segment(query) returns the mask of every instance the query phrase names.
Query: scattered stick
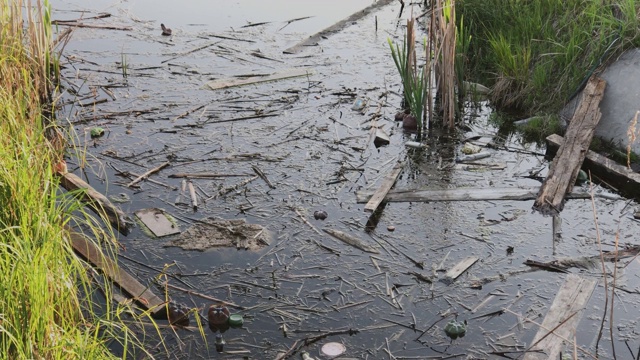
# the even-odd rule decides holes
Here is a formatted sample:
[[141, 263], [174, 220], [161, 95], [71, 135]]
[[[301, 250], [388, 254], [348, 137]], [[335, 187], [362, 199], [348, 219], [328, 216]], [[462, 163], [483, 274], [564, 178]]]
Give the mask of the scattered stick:
[[332, 229], [324, 228], [323, 231], [337, 239], [347, 244], [369, 253], [377, 254], [381, 253], [378, 250], [366, 244], [361, 240], [344, 232]]
[[223, 196], [253, 181], [259, 177], [255, 176], [248, 179], [246, 179], [239, 183], [232, 186], [230, 186], [221, 190], [216, 194], [206, 199], [205, 201], [214, 200], [221, 196]]
[[114, 30], [131, 31], [133, 28], [129, 26], [103, 25], [95, 24], [88, 24], [77, 22], [61, 22], [57, 25], [65, 26], [83, 28], [105, 29], [106, 30]]
[[287, 79], [297, 77], [308, 76], [314, 73], [311, 69], [299, 68], [292, 68], [290, 69], [284, 70], [265, 76], [254, 76], [246, 78], [233, 78], [213, 80], [205, 84], [206, 87], [211, 90], [225, 89], [226, 88], [271, 81]]
[[246, 307], [230, 302], [226, 301], [207, 295], [200, 293], [187, 289], [173, 285], [167, 282], [166, 282], [161, 285], [163, 286], [184, 292], [190, 295], [194, 295], [207, 300], [213, 301], [221, 304], [242, 310], [248, 309]]
[[252, 168], [256, 173], [271, 189], [275, 189], [276, 187], [273, 185], [262, 171], [262, 170], [257, 167], [256, 165], [252, 165]]
[[193, 210], [196, 211], [198, 206], [197, 197], [192, 181], [189, 180], [187, 183], [191, 199], [191, 202]]
[[138, 177], [128, 184], [125, 186], [130, 187], [141, 181], [145, 179], [150, 175], [157, 172], [166, 167], [170, 165], [170, 162], [165, 162], [159, 166], [146, 172]]
[[216, 178], [229, 177], [241, 177], [250, 175], [248, 174], [226, 174], [204, 173], [175, 173], [177, 174], [172, 174], [167, 177], [172, 178], [176, 178], [207, 179]]

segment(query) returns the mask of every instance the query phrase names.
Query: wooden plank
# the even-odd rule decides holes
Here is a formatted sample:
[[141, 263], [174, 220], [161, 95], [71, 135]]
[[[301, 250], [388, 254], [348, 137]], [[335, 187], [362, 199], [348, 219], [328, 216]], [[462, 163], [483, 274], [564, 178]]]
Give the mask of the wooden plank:
[[91, 209], [99, 215], [104, 215], [117, 230], [124, 235], [128, 234], [133, 223], [129, 217], [119, 208], [112, 204], [108, 198], [97, 191], [75, 174], [69, 173], [62, 174], [58, 173], [60, 177], [60, 185], [70, 192], [81, 198]]
[[444, 278], [442, 280], [444, 283], [449, 284], [453, 283], [458, 277], [479, 260], [479, 258], [474, 256], [469, 256], [458, 263], [446, 273]]
[[359, 20], [381, 7], [396, 1], [394, 0], [378, 0], [372, 4], [342, 20], [339, 21], [327, 28], [312, 35], [308, 38], [283, 51], [286, 54], [295, 54], [300, 52], [310, 46], [316, 46], [320, 40], [340, 31], [350, 25], [354, 22]]
[[384, 181], [371, 197], [367, 203], [364, 210], [367, 212], [374, 212], [385, 198], [387, 194], [395, 183], [402, 170], [404, 162], [398, 162], [391, 171], [391, 172], [386, 175]]
[[235, 78], [219, 79], [211, 81], [204, 85], [211, 90], [215, 90], [257, 83], [286, 79], [296, 77], [312, 75], [314, 70], [302, 68], [291, 68], [268, 75], [262, 76], [256, 76], [245, 78]]
[[[590, 171], [610, 184], [622, 192], [634, 197], [640, 195], [640, 174], [637, 173], [623, 165], [621, 165], [606, 157], [595, 152], [589, 150], [586, 155], [583, 168]], [[563, 137], [556, 134], [546, 137], [547, 145], [547, 152], [552, 156], [564, 141]]]
[[166, 216], [163, 210], [156, 208], [150, 208], [146, 209], [142, 209], [135, 212], [135, 214], [143, 224], [147, 226], [152, 233], [157, 237], [161, 237], [180, 233], [180, 230], [178, 226], [170, 221]]
[[592, 77], [586, 85], [581, 102], [572, 119], [567, 129], [564, 142], [550, 166], [548, 174], [541, 187], [533, 208], [544, 214], [553, 215], [558, 214], [564, 206], [564, 198], [567, 193], [571, 192], [581, 166], [585, 157], [594, 134], [595, 128], [601, 117], [599, 105], [604, 93], [607, 82], [597, 77]]
[[[391, 191], [385, 196], [384, 201], [393, 202], [419, 202], [442, 201], [474, 201], [497, 200], [516, 200], [520, 201], [536, 199], [540, 187], [517, 188], [464, 188], [440, 190], [397, 190]], [[375, 194], [371, 191], [356, 191], [356, 199], [358, 203], [365, 203]], [[572, 192], [566, 196], [571, 199], [588, 199], [591, 195], [587, 192]], [[595, 194], [596, 197], [617, 198], [601, 194]]]
[[573, 340], [576, 330], [584, 309], [595, 288], [596, 280], [582, 278], [574, 274], [568, 274], [563, 285], [559, 290], [539, 330], [532, 341], [532, 345], [524, 357], [524, 360], [558, 359], [560, 353], [565, 347], [569, 349], [573, 348]]
[[70, 229], [67, 229], [70, 237], [71, 243], [75, 251], [79, 253], [82, 257], [99, 269], [113, 282], [115, 283], [127, 293], [141, 306], [155, 315], [165, 309], [165, 301], [154, 294], [148, 287], [143, 285], [132, 276], [117, 266], [115, 262], [109, 258], [103, 255], [99, 248], [82, 234], [76, 232]]

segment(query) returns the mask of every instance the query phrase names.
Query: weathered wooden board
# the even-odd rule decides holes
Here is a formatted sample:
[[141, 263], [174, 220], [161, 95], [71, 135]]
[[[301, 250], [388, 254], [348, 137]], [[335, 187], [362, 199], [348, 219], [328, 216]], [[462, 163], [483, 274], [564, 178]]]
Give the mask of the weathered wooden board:
[[[440, 201], [473, 201], [496, 200], [532, 200], [536, 198], [540, 187], [532, 187], [528, 188], [464, 188], [441, 190], [398, 190], [390, 191], [383, 200], [391, 202], [417, 202]], [[373, 191], [356, 191], [356, 199], [358, 203], [365, 203], [373, 196]], [[574, 192], [567, 195], [567, 198], [576, 199], [585, 199], [590, 198], [590, 194], [586, 192]]]
[[[597, 281], [593, 279], [586, 279], [574, 274], [568, 274], [563, 285], [559, 290], [540, 328], [533, 339], [531, 347], [524, 357], [524, 360], [558, 359], [561, 352], [565, 346], [570, 349], [574, 348], [572, 342], [575, 334], [576, 328], [582, 316], [582, 311], [585, 307], [595, 288]], [[565, 344], [565, 339], [570, 342]], [[556, 328], [552, 333], [549, 332]]]
[[251, 84], [261, 83], [262, 82], [273, 81], [303, 76], [307, 76], [312, 74], [314, 70], [303, 68], [293, 68], [291, 69], [284, 70], [265, 76], [256, 76], [244, 78], [237, 78], [219, 79], [211, 81], [205, 84], [206, 87], [211, 90], [215, 90]]
[[[592, 172], [619, 190], [629, 195], [634, 196], [640, 195], [640, 175], [627, 167], [619, 164], [608, 158], [595, 152], [589, 150], [586, 155], [584, 162], [584, 168]], [[564, 140], [561, 136], [554, 134], [547, 137], [547, 152], [553, 154], [563, 144]]]
[[124, 235], [128, 234], [133, 223], [129, 217], [120, 209], [111, 203], [108, 198], [94, 189], [79, 177], [71, 173], [59, 174], [60, 178], [60, 185], [69, 191], [74, 193], [87, 203], [90, 208], [99, 215], [105, 214], [109, 221], [118, 231]]
[[386, 175], [383, 182], [380, 186], [370, 198], [365, 206], [364, 210], [368, 212], [374, 212], [385, 198], [385, 197], [395, 183], [402, 170], [403, 166], [403, 162], [398, 162], [391, 171], [391, 172]]
[[178, 226], [170, 221], [166, 216], [163, 210], [156, 208], [149, 208], [136, 211], [135, 214], [140, 220], [156, 237], [161, 237], [180, 233], [180, 230]]
[[553, 215], [557, 214], [563, 209], [565, 194], [571, 192], [581, 166], [586, 155], [597, 125], [601, 117], [600, 105], [607, 82], [597, 77], [592, 77], [587, 84], [580, 104], [568, 126], [565, 136], [565, 141], [559, 150], [550, 166], [548, 174], [541, 187], [537, 198], [532, 208], [544, 214]]
[[396, 0], [379, 0], [359, 11], [323, 30], [310, 36], [310, 37], [283, 51], [286, 54], [295, 54], [300, 52], [307, 47], [317, 45], [320, 40], [330, 35], [338, 32], [350, 25], [354, 22], [368, 15], [378, 8], [391, 3]]
[[72, 247], [84, 258], [104, 273], [111, 281], [115, 283], [127, 293], [132, 296], [138, 304], [155, 315], [165, 309], [165, 301], [154, 294], [148, 287], [143, 285], [132, 276], [123, 270], [112, 260], [104, 256], [98, 247], [83, 235], [72, 230], [68, 229]]
[[450, 284], [469, 268], [479, 260], [479, 258], [474, 256], [469, 256], [458, 263], [446, 273], [444, 278], [441, 280], [445, 283]]

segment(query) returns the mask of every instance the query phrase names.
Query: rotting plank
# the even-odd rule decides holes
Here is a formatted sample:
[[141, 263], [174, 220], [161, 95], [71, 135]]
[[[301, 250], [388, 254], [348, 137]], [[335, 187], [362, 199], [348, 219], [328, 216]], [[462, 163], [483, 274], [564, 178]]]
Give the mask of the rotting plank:
[[115, 283], [127, 293], [132, 296], [135, 301], [145, 309], [150, 311], [154, 316], [164, 309], [165, 301], [157, 296], [147, 287], [143, 285], [132, 276], [123, 270], [112, 260], [104, 256], [97, 246], [83, 235], [67, 228], [69, 234], [72, 246], [80, 255], [93, 265], [102, 271], [111, 281]]
[[293, 68], [276, 72], [272, 74], [263, 76], [254, 76], [246, 78], [237, 78], [219, 79], [211, 81], [205, 84], [206, 87], [211, 90], [215, 90], [257, 83], [280, 80], [303, 76], [307, 76], [313, 74], [313, 70], [302, 68]]
[[[536, 199], [540, 187], [517, 188], [464, 188], [440, 190], [397, 190], [391, 191], [385, 196], [384, 200], [390, 202], [418, 202], [441, 201], [474, 201], [497, 200], [518, 200], [520, 201]], [[369, 191], [356, 191], [356, 199], [358, 203], [365, 203], [372, 197], [373, 192]], [[587, 192], [572, 192], [566, 196], [572, 199], [588, 199], [591, 195]], [[597, 197], [605, 195], [596, 194]]]
[[312, 35], [306, 39], [283, 51], [286, 54], [295, 54], [300, 52], [307, 47], [317, 45], [320, 40], [340, 31], [350, 25], [354, 22], [359, 20], [381, 7], [396, 1], [394, 0], [378, 0], [372, 4], [342, 20], [339, 21], [329, 27], [322, 30]]
[[107, 197], [97, 191], [79, 177], [71, 173], [59, 174], [61, 186], [80, 197], [95, 212], [100, 215], [104, 214], [112, 225], [123, 235], [128, 235], [132, 222], [130, 218], [120, 209], [111, 203]]
[[531, 347], [524, 357], [525, 360], [557, 359], [563, 348], [563, 342], [570, 341], [565, 346], [572, 348], [572, 344], [576, 329], [582, 315], [582, 311], [585, 307], [595, 288], [597, 281], [593, 279], [586, 279], [574, 274], [568, 274], [563, 285], [559, 290], [540, 328], [533, 339]]
[[567, 129], [565, 136], [565, 141], [559, 150], [550, 166], [548, 174], [541, 187], [533, 208], [543, 214], [554, 215], [560, 212], [564, 205], [564, 198], [567, 193], [571, 192], [581, 166], [586, 155], [597, 125], [601, 117], [599, 106], [603, 96], [606, 85], [606, 81], [593, 76], [586, 85], [582, 99]]
[[[638, 196], [640, 191], [640, 175], [631, 169], [619, 164], [612, 160], [595, 152], [589, 150], [586, 155], [584, 162], [584, 167], [600, 177], [610, 184], [614, 186], [619, 190], [633, 196]], [[554, 134], [546, 137], [547, 145], [547, 152], [553, 153], [563, 144], [564, 140], [562, 136]]]
[[446, 273], [442, 281], [447, 284], [453, 283], [458, 277], [479, 260], [479, 258], [474, 256], [469, 256], [458, 263]]
[[374, 212], [385, 198], [387, 194], [395, 183], [402, 170], [404, 162], [398, 162], [391, 171], [391, 172], [386, 175], [384, 181], [371, 197], [367, 203], [364, 209], [367, 212]]

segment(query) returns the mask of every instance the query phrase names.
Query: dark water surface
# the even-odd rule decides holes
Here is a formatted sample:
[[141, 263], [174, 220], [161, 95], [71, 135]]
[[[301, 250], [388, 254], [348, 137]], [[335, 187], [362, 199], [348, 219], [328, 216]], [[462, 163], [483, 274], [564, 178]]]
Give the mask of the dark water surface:
[[[106, 195], [128, 194], [132, 200], [120, 205], [126, 213], [157, 206], [176, 216], [183, 231], [200, 218], [241, 219], [264, 226], [271, 233], [271, 244], [258, 252], [221, 248], [200, 252], [164, 246], [170, 239], [152, 239], [138, 228], [118, 239], [126, 249], [121, 254], [158, 269], [171, 264], [166, 272], [195, 275], [169, 278], [171, 284], [247, 307], [244, 328], [225, 331], [226, 350], [240, 353], [218, 354], [213, 346], [215, 333], [207, 330], [206, 344], [196, 331], [184, 329], [163, 333], [170, 352], [153, 350], [158, 358], [233, 358], [272, 359], [299, 340], [332, 331], [352, 329], [358, 334], [331, 335], [302, 348], [317, 358], [322, 344], [335, 340], [347, 346], [346, 359], [498, 358], [493, 352], [526, 350], [539, 327], [525, 320], [541, 322], [567, 274], [540, 271], [510, 275], [513, 271], [527, 269], [524, 260], [548, 261], [559, 257], [599, 255], [591, 200], [570, 200], [562, 213], [562, 238], [553, 243], [551, 219], [531, 212], [532, 201], [495, 201], [390, 203], [385, 206], [373, 231], [364, 230], [370, 215], [355, 200], [355, 190], [376, 189], [399, 159], [405, 164], [395, 189], [503, 188], [540, 185], [529, 173], [545, 174], [547, 164], [536, 147], [522, 144], [512, 136], [504, 140], [511, 151], [490, 149], [488, 163], [501, 165], [500, 170], [472, 170], [455, 164], [462, 138], [476, 135], [486, 144], [498, 131], [488, 123], [491, 107], [483, 103], [468, 108], [469, 131], [430, 136], [425, 150], [405, 149], [404, 142], [415, 138], [392, 119], [400, 106], [400, 85], [386, 39], [401, 40], [407, 11], [398, 21], [399, 4], [388, 5], [295, 56], [281, 51], [371, 3], [367, 1], [257, 1], [107, 2], [54, 1], [54, 19], [72, 19], [108, 11], [111, 17], [86, 23], [129, 28], [125, 30], [77, 28], [62, 57], [66, 87], [60, 116], [73, 124], [79, 146], [89, 152], [87, 172], [91, 184]], [[203, 172], [245, 175], [211, 180], [193, 179], [199, 193], [211, 194], [255, 175], [251, 165], [258, 166], [275, 186], [273, 190], [260, 178], [194, 210], [173, 204], [178, 192], [144, 180], [137, 189], [123, 187], [127, 182], [111, 167], [140, 174], [169, 160], [172, 165], [150, 178], [176, 188], [182, 183], [169, 174]], [[611, 245], [618, 231], [621, 243], [637, 244], [638, 225], [631, 215], [636, 203], [595, 198], [602, 241]], [[637, 294], [620, 291], [616, 293], [615, 340], [618, 356], [631, 356], [624, 341], [637, 353]], [[570, 271], [599, 281], [578, 328], [577, 343], [593, 354], [605, 302], [601, 271], [597, 268]], [[203, 87], [208, 81], [250, 74], [266, 74], [291, 68], [311, 70], [309, 76], [213, 91]], [[345, 244], [320, 231], [326, 227], [346, 232], [379, 249], [380, 254], [369, 254]], [[632, 293], [638, 286], [638, 262], [627, 260], [618, 270], [617, 284]], [[480, 259], [450, 286], [442, 282], [444, 272], [469, 255]], [[168, 294], [176, 302], [199, 308], [204, 316], [211, 301], [173, 289]], [[467, 336], [451, 341], [442, 330], [454, 315], [468, 322]], [[375, 149], [369, 130], [377, 124], [391, 136], [391, 145]], [[121, 259], [142, 282], [149, 285], [158, 272]], [[611, 344], [607, 330], [600, 344], [600, 358], [610, 358]], [[96, 125], [107, 129], [104, 138], [91, 139], [88, 131]], [[469, 287], [473, 279], [492, 278], [480, 290]], [[351, 110], [355, 99], [367, 100], [365, 112]], [[315, 210], [327, 211], [327, 221], [313, 220]], [[172, 28], [172, 37], [161, 36], [160, 22]], [[506, 308], [510, 311], [500, 316], [479, 317]], [[416, 273], [433, 279], [433, 284], [418, 280]], [[79, 172], [77, 160], [69, 159], [69, 167]], [[290, 19], [312, 16], [285, 26]], [[241, 26], [261, 22], [271, 23], [250, 27]], [[409, 258], [424, 264], [420, 269]]]

